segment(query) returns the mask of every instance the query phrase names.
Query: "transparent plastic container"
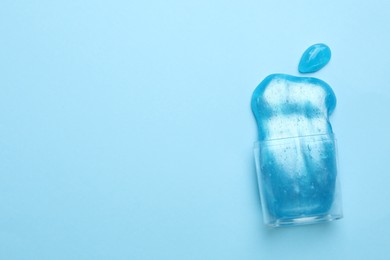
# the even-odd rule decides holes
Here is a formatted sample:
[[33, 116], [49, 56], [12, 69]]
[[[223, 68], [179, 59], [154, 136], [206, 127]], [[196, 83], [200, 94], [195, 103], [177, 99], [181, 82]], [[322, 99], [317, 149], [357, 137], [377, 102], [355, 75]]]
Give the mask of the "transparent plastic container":
[[342, 210], [340, 189], [337, 165], [337, 150], [335, 138], [333, 134], [323, 134], [319, 135], [313, 135], [279, 139], [256, 142], [254, 150], [257, 174], [262, 206], [264, 224], [273, 227], [309, 224], [336, 220], [342, 218]]

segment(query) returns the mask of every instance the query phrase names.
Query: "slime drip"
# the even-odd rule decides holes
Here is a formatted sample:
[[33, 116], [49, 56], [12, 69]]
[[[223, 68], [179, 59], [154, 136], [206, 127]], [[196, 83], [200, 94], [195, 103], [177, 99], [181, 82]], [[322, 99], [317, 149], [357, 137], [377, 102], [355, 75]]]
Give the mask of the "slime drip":
[[307, 77], [298, 77], [282, 74], [274, 74], [265, 78], [254, 91], [252, 98], [252, 110], [255, 116], [258, 127], [259, 141], [274, 139], [285, 138], [318, 134], [325, 134], [332, 133], [332, 128], [328, 118], [333, 111], [336, 105], [336, 97], [329, 85], [319, 79]]

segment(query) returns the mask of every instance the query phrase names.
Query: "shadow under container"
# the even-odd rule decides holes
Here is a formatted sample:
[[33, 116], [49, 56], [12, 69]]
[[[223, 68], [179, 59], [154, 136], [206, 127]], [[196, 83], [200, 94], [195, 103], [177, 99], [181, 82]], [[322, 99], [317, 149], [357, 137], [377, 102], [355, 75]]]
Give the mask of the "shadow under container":
[[273, 227], [299, 225], [330, 221], [342, 218], [342, 212], [341, 197], [338, 173], [337, 168], [337, 154], [336, 141], [333, 134], [321, 134], [288, 138], [268, 140], [256, 142], [254, 149], [257, 175], [261, 199], [264, 223], [269, 226]]

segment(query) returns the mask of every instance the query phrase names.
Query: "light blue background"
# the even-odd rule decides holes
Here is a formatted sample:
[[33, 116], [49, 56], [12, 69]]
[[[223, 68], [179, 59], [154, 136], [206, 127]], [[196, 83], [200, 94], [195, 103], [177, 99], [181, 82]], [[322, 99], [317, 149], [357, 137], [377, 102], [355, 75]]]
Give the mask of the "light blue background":
[[[390, 88], [388, 79], [390, 74], [390, 1], [244, 1], [28, 1], [0, 0], [0, 259], [341, 259], [388, 259], [390, 252], [390, 178], [388, 166], [390, 141], [389, 124]], [[270, 73], [281, 72], [295, 75], [300, 56], [308, 46], [318, 42], [328, 43], [333, 52], [332, 62], [316, 75], [330, 84], [338, 97], [338, 106], [332, 120], [339, 142], [339, 153], [345, 218], [339, 222], [304, 227], [270, 230], [263, 226], [252, 153], [256, 131], [249, 104], [252, 91], [262, 79]]]

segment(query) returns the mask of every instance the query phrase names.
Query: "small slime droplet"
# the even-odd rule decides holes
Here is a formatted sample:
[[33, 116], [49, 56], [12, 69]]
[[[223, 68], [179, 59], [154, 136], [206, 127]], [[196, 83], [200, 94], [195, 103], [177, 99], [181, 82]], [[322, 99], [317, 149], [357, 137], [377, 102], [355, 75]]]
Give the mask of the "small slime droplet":
[[300, 61], [298, 69], [300, 73], [312, 73], [317, 71], [321, 69], [330, 61], [331, 55], [331, 51], [329, 47], [326, 45], [321, 43], [319, 44], [315, 44], [309, 47], [303, 54]]

